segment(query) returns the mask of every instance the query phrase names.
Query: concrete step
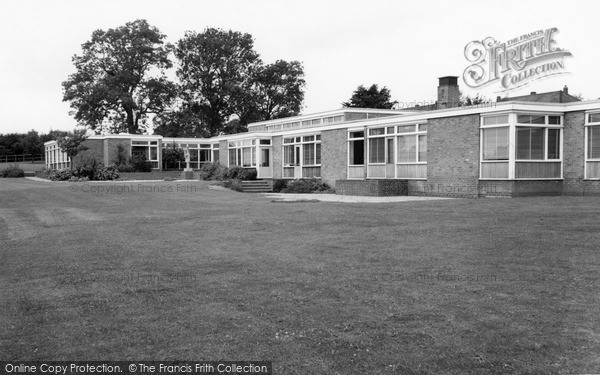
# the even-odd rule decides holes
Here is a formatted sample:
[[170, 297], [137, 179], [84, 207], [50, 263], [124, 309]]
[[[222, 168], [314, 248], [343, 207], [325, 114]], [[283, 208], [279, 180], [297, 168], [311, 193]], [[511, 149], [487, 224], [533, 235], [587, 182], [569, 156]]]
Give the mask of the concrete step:
[[262, 180], [253, 180], [251, 181], [242, 181], [241, 184], [242, 189], [244, 192], [253, 193], [272, 192], [272, 185], [270, 181]]

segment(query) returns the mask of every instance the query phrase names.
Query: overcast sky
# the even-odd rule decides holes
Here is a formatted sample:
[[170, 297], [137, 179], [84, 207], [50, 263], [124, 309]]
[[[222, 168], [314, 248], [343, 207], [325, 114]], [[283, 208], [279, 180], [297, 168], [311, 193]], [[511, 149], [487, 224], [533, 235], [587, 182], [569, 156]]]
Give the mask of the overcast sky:
[[[346, 0], [342, 1], [318, 0], [300, 1], [268, 0], [168, 1], [150, 0], [138, 1], [116, 0], [0, 0], [0, 133], [23, 132], [33, 129], [44, 133], [51, 129], [72, 130], [77, 123], [69, 114], [69, 105], [62, 102], [62, 83], [75, 70], [70, 59], [81, 52], [81, 45], [89, 39], [94, 30], [118, 27], [136, 19], [145, 19], [166, 34], [169, 42], [176, 42], [188, 30], [202, 31], [205, 27], [216, 27], [249, 33], [255, 38], [255, 48], [266, 64], [278, 59], [302, 61], [305, 69], [306, 88], [303, 114], [340, 108], [359, 84], [387, 86], [394, 100], [404, 102], [436, 100], [437, 77], [449, 75], [461, 76], [469, 64], [464, 55], [464, 49], [469, 42], [491, 36], [502, 42], [536, 30], [557, 27], [559, 31], [555, 38], [558, 46], [571, 52], [574, 56], [565, 60], [569, 74], [541, 80], [518, 91], [511, 92], [509, 96], [562, 89], [567, 84], [571, 93], [581, 93], [586, 100], [600, 98], [598, 27], [599, 1], [565, 1], [452, 1]], [[476, 90], [469, 89], [460, 78], [459, 83], [464, 94], [481, 94], [495, 99], [499, 86]]]

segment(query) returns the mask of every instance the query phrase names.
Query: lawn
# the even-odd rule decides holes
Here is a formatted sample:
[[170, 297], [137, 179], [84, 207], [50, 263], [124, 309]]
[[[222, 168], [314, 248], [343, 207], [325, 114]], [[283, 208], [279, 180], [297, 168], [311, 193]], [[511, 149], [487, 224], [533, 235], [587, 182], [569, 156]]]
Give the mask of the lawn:
[[508, 199], [464, 199], [375, 204], [320, 203], [316, 202], [277, 203], [262, 196], [209, 189], [205, 182], [42, 183], [21, 179], [1, 179], [0, 192], [0, 360], [272, 360], [275, 374], [561, 374], [600, 373], [600, 197], [551, 197]]

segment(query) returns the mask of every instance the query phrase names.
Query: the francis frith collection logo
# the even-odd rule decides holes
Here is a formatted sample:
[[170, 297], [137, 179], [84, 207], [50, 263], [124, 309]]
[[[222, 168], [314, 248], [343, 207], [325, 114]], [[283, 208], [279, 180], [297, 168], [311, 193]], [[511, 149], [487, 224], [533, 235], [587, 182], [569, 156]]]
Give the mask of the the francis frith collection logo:
[[466, 85], [472, 88], [478, 88], [494, 84], [499, 86], [499, 91], [509, 91], [526, 85], [541, 78], [568, 73], [565, 69], [565, 58], [573, 55], [569, 51], [559, 48], [554, 38], [559, 29], [551, 28], [545, 30], [541, 29], [512, 39], [502, 44], [491, 37], [486, 38], [481, 41], [473, 41], [466, 46], [464, 53], [468, 61], [472, 63], [462, 74]]

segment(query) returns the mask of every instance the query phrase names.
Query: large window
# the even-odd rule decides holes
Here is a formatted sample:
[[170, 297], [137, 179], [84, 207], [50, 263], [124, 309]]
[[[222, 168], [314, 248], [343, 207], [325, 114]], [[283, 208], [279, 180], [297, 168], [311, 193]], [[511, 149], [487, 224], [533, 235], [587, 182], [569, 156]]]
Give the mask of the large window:
[[508, 160], [509, 156], [508, 154], [509, 150], [508, 143], [509, 145], [509, 127], [501, 127], [497, 128], [483, 129], [483, 160]]
[[290, 137], [283, 138], [283, 174], [284, 178], [303, 178], [320, 177], [321, 167], [321, 134]]
[[586, 115], [586, 153], [585, 176], [588, 179], [600, 179], [600, 113], [592, 113]]
[[[369, 129], [367, 142], [368, 148], [368, 161], [367, 178], [409, 178], [422, 179], [426, 178], [427, 164], [427, 124], [411, 124], [409, 125], [399, 125], [374, 128]], [[356, 145], [351, 137], [349, 157], [356, 157]], [[349, 167], [349, 173], [353, 171]]]
[[561, 115], [514, 113], [482, 117], [481, 124], [481, 164], [480, 177], [484, 179], [557, 179], [562, 177], [561, 145], [562, 119]]
[[146, 160], [150, 161], [153, 169], [159, 169], [159, 164], [158, 141], [149, 140], [131, 140], [131, 153], [132, 157], [140, 157]]
[[228, 142], [228, 146], [229, 166], [240, 166], [246, 168], [256, 167], [256, 140], [244, 140], [242, 141], [234, 141]]

